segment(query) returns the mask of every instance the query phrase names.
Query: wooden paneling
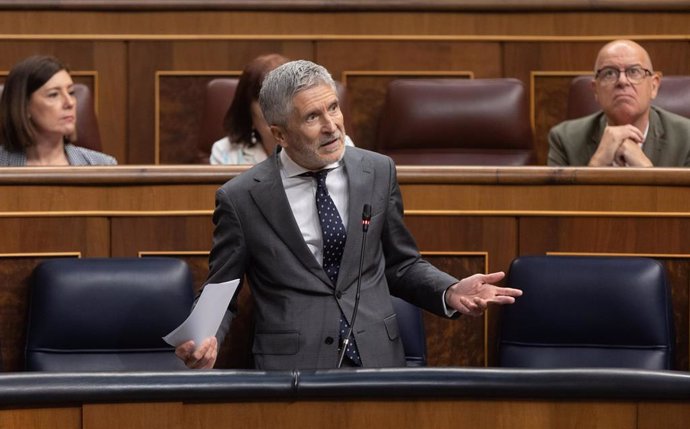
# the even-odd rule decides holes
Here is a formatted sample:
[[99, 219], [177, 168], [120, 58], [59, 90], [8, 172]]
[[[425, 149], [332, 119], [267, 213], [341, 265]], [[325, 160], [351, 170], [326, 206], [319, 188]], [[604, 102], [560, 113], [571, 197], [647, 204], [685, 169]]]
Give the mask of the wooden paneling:
[[436, 40], [429, 41], [412, 39], [403, 41], [395, 40], [385, 41], [369, 40], [317, 41], [316, 46], [316, 60], [325, 67], [335, 76], [339, 76], [348, 71], [365, 70], [373, 70], [390, 72], [403, 71], [473, 71], [476, 78], [492, 78], [501, 76], [501, 44], [497, 42], [482, 41]]
[[275, 402], [208, 404], [187, 405], [185, 409], [186, 425], [190, 427], [215, 427], [220, 422], [232, 422], [240, 427], [320, 428], [349, 428], [374, 427], [388, 429], [431, 427], [441, 429], [511, 428], [522, 429], [560, 428], [565, 429], [589, 428], [606, 429], [630, 429], [636, 426], [636, 405], [632, 403], [617, 403], [518, 401], [489, 400], [485, 401], [451, 400], [433, 400], [399, 401], [371, 400], [367, 401], [345, 400], [334, 401], [325, 406], [322, 402], [305, 400], [289, 403]]
[[564, 72], [532, 72], [531, 79], [531, 117], [535, 138], [535, 145], [538, 165], [546, 165], [548, 152], [548, 133], [552, 127], [567, 119], [567, 103], [570, 84], [573, 78], [579, 75], [588, 73], [583, 71], [582, 73]]
[[[460, 279], [476, 273], [484, 273], [507, 270], [511, 260], [516, 256], [518, 224], [514, 218], [504, 217], [427, 216], [407, 214], [405, 221], [408, 227], [418, 241], [418, 245], [426, 259]], [[495, 361], [495, 341], [500, 313], [491, 308], [482, 319], [462, 317], [454, 322], [425, 314], [427, 345], [429, 349], [429, 364], [433, 366], [475, 366], [492, 365]], [[460, 251], [468, 254], [464, 256], [444, 257], [444, 252]]]
[[6, 217], [0, 218], [0, 228], [3, 232], [3, 236], [0, 242], [0, 254], [33, 253], [79, 252], [86, 257], [101, 257], [110, 255], [110, 236], [109, 223], [105, 218], [95, 217], [80, 218], [72, 217], [60, 217], [38, 218], [22, 215], [15, 217]]
[[195, 149], [198, 145], [203, 117], [206, 86], [213, 79], [221, 77], [232, 77], [237, 78], [241, 72], [236, 71], [221, 75], [195, 75], [191, 73], [181, 75], [177, 73], [171, 75], [159, 72], [157, 76], [157, 101], [159, 118], [157, 122], [158, 130], [158, 145], [156, 163], [161, 164], [192, 164], [197, 162], [197, 154]]
[[82, 429], [82, 412], [81, 407], [65, 407], [63, 408], [37, 408], [15, 409], [6, 409], [0, 410], [0, 426], [4, 429]]
[[320, 400], [301, 399], [296, 401], [228, 401], [218, 397], [218, 402], [172, 403], [145, 402], [134, 404], [84, 404], [74, 407], [7, 409], [0, 411], [0, 425], [6, 429], [82, 428], [86, 429], [133, 428], [254, 428], [355, 428], [375, 426], [384, 429], [431, 427], [442, 429], [484, 429], [502, 427], [518, 429], [579, 428], [610, 429], [651, 428], [686, 429], [689, 416], [687, 404], [668, 402], [627, 402], [559, 399], [550, 401], [497, 399], [472, 400], [462, 399], [421, 399], [413, 398], [404, 400], [368, 399], [363, 400], [324, 398]]
[[638, 418], [637, 429], [654, 429], [658, 428], [671, 429], [685, 429], [690, 421], [690, 408], [687, 404], [673, 403], [660, 403], [641, 403], [638, 407]]
[[[161, 158], [166, 164], [191, 157], [174, 148], [190, 148], [190, 154], [195, 154], [196, 142], [195, 138], [203, 104], [202, 82], [194, 82], [194, 77], [205, 71], [214, 73], [243, 70], [245, 64], [258, 55], [273, 52], [280, 53], [290, 58], [313, 58], [311, 43], [307, 41], [271, 40], [261, 41], [249, 40], [233, 41], [213, 40], [191, 41], [160, 40], [130, 43], [128, 54], [129, 74], [138, 78], [129, 83], [129, 110], [130, 134], [128, 162], [134, 164], [156, 163], [155, 144], [156, 140], [155, 119], [155, 107], [159, 108], [162, 126], [170, 125], [159, 131], [166, 148], [172, 145], [171, 152], [165, 152]], [[180, 84], [163, 79], [160, 93], [156, 93], [156, 80], [159, 75], [184, 74], [189, 72], [188, 83]], [[187, 116], [182, 124], [175, 123], [175, 118]], [[160, 97], [158, 106], [154, 97]]]
[[183, 403], [153, 403], [143, 404], [139, 403], [131, 404], [86, 404], [82, 406], [83, 429], [119, 429], [123, 428], [134, 429], [184, 429], [183, 420]]
[[[424, 312], [424, 322], [427, 341], [427, 364], [431, 366], [444, 367], [458, 366], [479, 367], [484, 366], [487, 360], [484, 328], [485, 324], [485, 317], [462, 317], [457, 320], [450, 320]], [[463, 278], [473, 274], [485, 272], [487, 265], [486, 254], [482, 255], [454, 255], [441, 253], [440, 255], [424, 255], [424, 258], [437, 267], [451, 274], [457, 278]]]
[[414, 11], [385, 10], [352, 12], [342, 11], [248, 11], [226, 10], [200, 11], [187, 10], [135, 11], [75, 10], [30, 10], [25, 5], [23, 10], [4, 10], [0, 16], [0, 25], [5, 34], [25, 34], [30, 33], [51, 35], [78, 34], [121, 34], [130, 35], [151, 34], [162, 35], [185, 34], [225, 35], [232, 34], [258, 35], [265, 34], [292, 35], [296, 34], [417, 35], [497, 35], [502, 34], [516, 36], [591, 36], [682, 34], [687, 32], [687, 10], [649, 11], [510, 11], [505, 12], [467, 11], [426, 11], [421, 7]]
[[188, 251], [210, 251], [213, 227], [210, 215], [205, 216], [167, 216], [137, 217], [119, 217], [111, 220], [112, 227], [112, 255], [120, 257], [124, 256], [135, 257], [141, 252], [162, 251], [184, 253]]

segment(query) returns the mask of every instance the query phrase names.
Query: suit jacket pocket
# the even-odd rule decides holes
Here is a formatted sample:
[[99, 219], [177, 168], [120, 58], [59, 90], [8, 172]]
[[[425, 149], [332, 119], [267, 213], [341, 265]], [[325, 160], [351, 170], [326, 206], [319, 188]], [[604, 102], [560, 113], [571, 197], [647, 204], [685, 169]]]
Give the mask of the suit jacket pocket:
[[389, 316], [384, 319], [384, 323], [388, 336], [390, 340], [396, 340], [399, 336], [399, 326], [397, 320], [397, 314], [392, 314], [394, 315]]
[[284, 331], [282, 332], [257, 332], [255, 335], [252, 350], [253, 354], [284, 355], [293, 355], [297, 353], [299, 349], [299, 332], [293, 331]]

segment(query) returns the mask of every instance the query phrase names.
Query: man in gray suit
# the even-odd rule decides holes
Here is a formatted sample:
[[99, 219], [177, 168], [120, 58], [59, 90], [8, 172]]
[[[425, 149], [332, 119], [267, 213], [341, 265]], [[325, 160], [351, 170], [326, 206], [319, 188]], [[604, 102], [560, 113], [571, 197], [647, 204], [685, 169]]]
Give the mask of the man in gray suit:
[[629, 40], [617, 40], [607, 44], [600, 50], [595, 63], [595, 72], [592, 87], [602, 111], [586, 117], [564, 122], [552, 128], [548, 137], [549, 143], [548, 166], [623, 166], [646, 167], [658, 166], [669, 167], [690, 166], [690, 120], [651, 105], [651, 101], [656, 97], [662, 76], [653, 71], [652, 62], [647, 52], [638, 44]]
[[[363, 260], [359, 311], [350, 341], [354, 353], [345, 359], [345, 366], [381, 367], [404, 366], [404, 354], [390, 297], [391, 293], [441, 316], [452, 317], [461, 314], [479, 316], [491, 303], [510, 304], [522, 291], [492, 285], [503, 278], [504, 273], [476, 274], [460, 281], [432, 266], [421, 258], [413, 238], [403, 223], [402, 201], [393, 161], [386, 156], [344, 145], [345, 133], [334, 82], [323, 67], [307, 61], [293, 61], [278, 67], [265, 78], [260, 95], [260, 105], [279, 147], [271, 157], [223, 185], [216, 194], [215, 228], [208, 283], [247, 277], [256, 304], [253, 351], [256, 367], [264, 370], [334, 368], [338, 365], [339, 350], [354, 308], [362, 239], [362, 213], [365, 203], [371, 207], [371, 217]], [[209, 338], [197, 347], [191, 341], [178, 347], [177, 354], [190, 368], [211, 368], [216, 360], [217, 338]], [[322, 235], [322, 210], [331, 212], [347, 234], [335, 264], [333, 259], [330, 227]], [[234, 301], [216, 337], [224, 338], [236, 305]], [[314, 172], [325, 170], [323, 182], [315, 181]], [[326, 209], [318, 198], [329, 196]]]

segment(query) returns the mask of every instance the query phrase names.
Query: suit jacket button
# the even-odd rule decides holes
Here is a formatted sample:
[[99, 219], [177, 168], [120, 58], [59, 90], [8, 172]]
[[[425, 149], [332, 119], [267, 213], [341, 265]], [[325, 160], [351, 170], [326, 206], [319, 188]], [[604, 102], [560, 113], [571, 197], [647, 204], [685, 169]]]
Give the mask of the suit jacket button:
[[342, 293], [341, 291], [337, 291], [335, 294], [336, 298], [339, 299], [342, 297]]
[[328, 336], [325, 340], [325, 344], [329, 345], [333, 344], [334, 340], [332, 337]]

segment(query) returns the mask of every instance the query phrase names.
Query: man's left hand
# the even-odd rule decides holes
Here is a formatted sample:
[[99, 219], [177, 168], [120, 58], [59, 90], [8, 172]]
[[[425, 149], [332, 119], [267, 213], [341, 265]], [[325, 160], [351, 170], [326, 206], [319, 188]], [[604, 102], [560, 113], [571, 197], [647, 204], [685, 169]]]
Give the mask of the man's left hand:
[[640, 167], [654, 167], [650, 159], [644, 154], [639, 144], [631, 140], [625, 140], [619, 147], [615, 154], [614, 161], [615, 159], [616, 164], [623, 166]]
[[518, 289], [498, 287], [492, 284], [497, 282], [503, 279], [505, 275], [502, 271], [489, 274], [476, 274], [469, 277], [465, 278], [449, 287], [445, 295], [446, 302], [447, 306], [463, 314], [474, 316], [481, 316], [490, 303], [499, 304], [511, 304], [515, 302], [515, 297], [522, 296], [522, 291]]

